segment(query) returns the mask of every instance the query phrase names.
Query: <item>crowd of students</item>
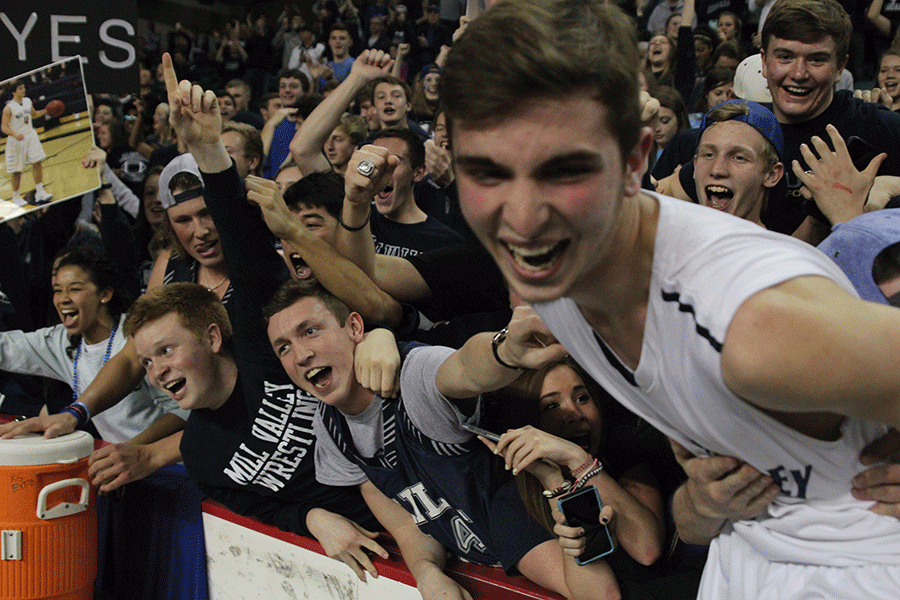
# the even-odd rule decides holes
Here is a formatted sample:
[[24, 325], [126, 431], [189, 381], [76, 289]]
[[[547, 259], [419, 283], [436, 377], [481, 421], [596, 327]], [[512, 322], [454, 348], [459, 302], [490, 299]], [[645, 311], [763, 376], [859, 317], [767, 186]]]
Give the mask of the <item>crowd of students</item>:
[[[469, 598], [468, 592], [443, 573], [446, 554], [520, 574], [568, 598], [799, 598], [814, 588], [824, 597], [895, 598], [900, 591], [900, 473], [886, 458], [899, 447], [900, 382], [893, 364], [900, 325], [900, 139], [891, 49], [882, 56], [880, 89], [863, 95], [838, 89], [854, 36], [851, 17], [836, 0], [776, 0], [756, 36], [742, 30], [743, 2], [662, 1], [627, 14], [605, 2], [491, 1], [483, 14], [447, 20], [437, 5], [409, 11], [394, 1], [319, 3], [312, 23], [288, 6], [272, 33], [263, 17], [230, 24], [222, 36], [174, 31], [158, 66], [142, 68], [141, 91], [126, 102], [94, 97], [97, 142], [82, 164], [103, 174], [99, 191], [2, 228], [0, 243], [24, 257], [0, 272], [0, 287], [9, 299], [0, 340], [0, 365], [6, 372], [52, 378], [71, 386], [64, 399], [12, 374], [4, 378], [0, 411], [30, 417], [0, 428], [4, 437], [37, 430], [50, 437], [88, 426], [110, 443], [89, 458], [93, 484], [106, 493], [181, 460], [206, 495], [236, 511], [314, 538], [362, 579], [377, 573], [369, 555], [384, 554], [377, 531], [394, 536], [424, 598]], [[556, 503], [572, 490], [595, 486], [604, 505], [598, 525], [610, 529], [618, 549], [584, 565], [585, 528], [568, 525]], [[56, 315], [33, 312], [25, 300], [51, 296]], [[470, 433], [472, 424], [501, 435], [495, 442]], [[141, 50], [149, 57], [160, 48], [150, 36]]]

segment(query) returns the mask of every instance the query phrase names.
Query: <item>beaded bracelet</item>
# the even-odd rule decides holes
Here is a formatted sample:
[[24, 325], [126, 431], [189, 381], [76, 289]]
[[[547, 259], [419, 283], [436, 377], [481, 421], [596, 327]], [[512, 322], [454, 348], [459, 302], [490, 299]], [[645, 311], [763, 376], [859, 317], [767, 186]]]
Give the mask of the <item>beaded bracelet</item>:
[[566, 494], [572, 487], [572, 483], [566, 479], [562, 485], [557, 488], [553, 490], [546, 490], [542, 491], [542, 494], [545, 498], [550, 499]]
[[577, 479], [580, 474], [597, 466], [599, 459], [588, 456], [590, 457], [581, 465], [575, 469], [571, 471], [572, 477]]
[[572, 487], [572, 491], [582, 488], [586, 483], [589, 479], [598, 474], [604, 469], [601, 463], [596, 468], [589, 471], [580, 477], [575, 483]]
[[89, 409], [84, 403], [75, 401], [61, 410], [72, 415], [76, 418], [77, 422], [76, 428], [82, 426], [89, 421], [91, 417]]

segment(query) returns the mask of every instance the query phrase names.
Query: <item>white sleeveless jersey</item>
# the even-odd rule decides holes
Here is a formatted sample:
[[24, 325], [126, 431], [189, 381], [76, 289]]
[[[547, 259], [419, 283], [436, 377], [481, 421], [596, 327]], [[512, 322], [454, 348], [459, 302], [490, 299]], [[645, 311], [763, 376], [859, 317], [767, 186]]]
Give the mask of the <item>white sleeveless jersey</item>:
[[565, 298], [533, 306], [553, 333], [584, 368], [620, 402], [698, 455], [720, 454], [734, 456], [771, 475], [781, 486], [781, 494], [761, 518], [733, 523], [733, 533], [768, 561], [844, 567], [875, 563], [900, 565], [900, 521], [867, 511], [871, 503], [857, 501], [850, 495], [851, 479], [864, 468], [857, 459], [861, 448], [887, 431], [887, 426], [850, 417], [844, 420], [839, 441], [827, 442], [807, 437], [779, 423], [729, 391], [721, 375], [721, 345], [735, 310], [753, 293], [800, 275], [820, 275], [830, 278], [854, 295], [853, 287], [836, 265], [812, 246], [718, 211], [654, 194], [660, 204], [648, 309], [640, 361], [634, 373], [625, 367], [593, 331], [573, 301]]
[[11, 110], [9, 125], [10, 130], [16, 133], [24, 134], [33, 129], [31, 116], [32, 112], [32, 102], [30, 98], [24, 97], [21, 103], [11, 100], [7, 103]]

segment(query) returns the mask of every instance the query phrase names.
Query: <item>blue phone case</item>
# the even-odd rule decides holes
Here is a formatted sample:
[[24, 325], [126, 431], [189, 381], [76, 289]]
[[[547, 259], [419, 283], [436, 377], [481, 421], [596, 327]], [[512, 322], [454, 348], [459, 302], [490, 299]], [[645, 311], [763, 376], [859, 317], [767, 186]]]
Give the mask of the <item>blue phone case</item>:
[[[576, 492], [564, 496], [557, 501], [558, 508], [565, 517], [567, 525], [581, 527], [585, 529], [586, 544], [584, 552], [576, 559], [577, 565], [584, 565], [609, 555], [615, 550], [615, 543], [607, 526], [599, 522], [599, 514], [603, 504], [596, 487], [592, 485]], [[575, 508], [580, 509], [589, 508], [590, 514], [581, 514], [585, 522], [580, 518], [565, 512], [568, 504], [572, 513]], [[582, 558], [586, 553], [590, 553], [587, 558]], [[590, 503], [589, 507], [584, 504], [586, 502]]]

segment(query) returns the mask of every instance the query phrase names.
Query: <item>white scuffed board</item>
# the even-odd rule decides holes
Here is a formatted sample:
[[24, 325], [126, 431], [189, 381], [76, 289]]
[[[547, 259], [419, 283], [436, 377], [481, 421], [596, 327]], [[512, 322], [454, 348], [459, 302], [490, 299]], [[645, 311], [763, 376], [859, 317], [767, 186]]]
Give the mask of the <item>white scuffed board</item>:
[[204, 512], [203, 517], [207, 557], [209, 600], [422, 600], [416, 588], [382, 576], [377, 579], [367, 577], [368, 581], [363, 584], [346, 564], [309, 550], [260, 533]]

